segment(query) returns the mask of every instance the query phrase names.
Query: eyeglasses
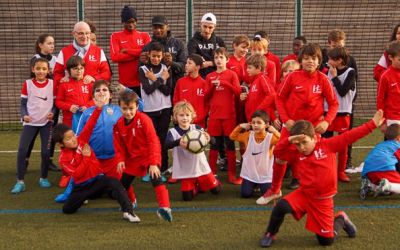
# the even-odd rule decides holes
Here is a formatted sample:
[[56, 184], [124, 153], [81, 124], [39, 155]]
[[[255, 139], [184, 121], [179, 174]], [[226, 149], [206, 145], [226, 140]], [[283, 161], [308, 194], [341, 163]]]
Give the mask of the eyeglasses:
[[104, 89], [95, 89], [96, 94], [97, 93], [101, 91], [103, 92], [107, 92], [110, 90], [106, 88], [102, 88]]
[[77, 34], [79, 36], [88, 36], [92, 33], [90, 32], [75, 32], [75, 34]]
[[73, 68], [72, 69], [72, 70], [81, 71], [85, 70], [84, 69], [84, 67], [75, 67]]

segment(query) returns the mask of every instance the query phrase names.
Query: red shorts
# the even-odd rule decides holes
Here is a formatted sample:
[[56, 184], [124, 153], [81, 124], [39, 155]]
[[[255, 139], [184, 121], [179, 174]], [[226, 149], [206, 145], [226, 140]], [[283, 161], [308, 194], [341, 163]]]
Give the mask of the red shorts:
[[133, 160], [129, 158], [125, 159], [125, 168], [124, 173], [125, 173], [132, 176], [142, 177], [146, 175], [147, 175], [149, 167], [149, 166], [139, 164]]
[[319, 199], [309, 198], [307, 194], [305, 193], [299, 188], [283, 198], [289, 203], [293, 210], [293, 216], [296, 220], [300, 220], [307, 213], [306, 226], [305, 224], [306, 229], [319, 235], [325, 237], [330, 238], [334, 237], [334, 205], [333, 198]]
[[106, 159], [98, 159], [100, 163], [100, 166], [104, 174], [108, 177], [114, 178], [118, 180], [121, 178], [122, 174], [118, 173], [117, 170], [117, 165], [118, 163], [116, 157], [112, 157], [114, 158]]
[[367, 173], [368, 178], [373, 184], [378, 185], [383, 178], [387, 179], [389, 182], [394, 183], [400, 183], [400, 173], [394, 170], [390, 171], [388, 171], [372, 172]]
[[212, 119], [210, 118], [208, 122], [208, 126], [207, 131], [208, 132], [210, 136], [220, 136], [224, 135], [225, 136], [229, 136], [231, 132], [232, 132], [236, 125], [236, 118], [230, 119]]
[[350, 114], [349, 114], [345, 116], [336, 116], [336, 117], [332, 122], [328, 128], [327, 130], [329, 131], [333, 131], [337, 132], [342, 133], [350, 129]]
[[181, 179], [181, 192], [194, 190], [196, 187], [196, 182], [201, 191], [208, 191], [218, 186], [219, 182], [215, 177], [211, 171], [209, 174], [203, 175], [196, 178], [191, 178]]

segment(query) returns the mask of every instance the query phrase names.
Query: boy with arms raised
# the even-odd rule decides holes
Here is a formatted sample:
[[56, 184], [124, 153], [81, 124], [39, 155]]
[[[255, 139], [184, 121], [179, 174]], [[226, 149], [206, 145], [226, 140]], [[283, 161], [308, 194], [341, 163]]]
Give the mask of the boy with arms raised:
[[[300, 220], [307, 213], [306, 229], [316, 234], [319, 244], [325, 246], [333, 244], [336, 237], [341, 229], [345, 231], [349, 237], [354, 238], [357, 232], [356, 228], [347, 215], [342, 211], [338, 212], [334, 217], [334, 207], [333, 198], [337, 191], [337, 180], [336, 153], [344, 147], [371, 133], [375, 128], [384, 122], [383, 113], [380, 109], [375, 114], [372, 120], [361, 126], [337, 136], [326, 139], [318, 136], [311, 122], [303, 120], [296, 121], [290, 131], [290, 136], [276, 146], [274, 152], [275, 156], [296, 163], [301, 173], [300, 187], [296, 190], [284, 197], [273, 209], [268, 227], [259, 244], [263, 247], [269, 247], [273, 243], [286, 214], [291, 213], [296, 220]], [[291, 147], [292, 143], [296, 148]]]

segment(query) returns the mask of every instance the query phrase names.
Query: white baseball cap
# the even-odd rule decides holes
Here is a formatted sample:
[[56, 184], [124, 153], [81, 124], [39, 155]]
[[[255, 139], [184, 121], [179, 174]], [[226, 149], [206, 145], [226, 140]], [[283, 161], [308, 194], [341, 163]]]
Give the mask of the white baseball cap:
[[208, 13], [204, 14], [201, 20], [201, 23], [205, 22], [207, 23], [211, 23], [215, 25], [217, 24], [217, 20], [215, 15], [212, 13]]

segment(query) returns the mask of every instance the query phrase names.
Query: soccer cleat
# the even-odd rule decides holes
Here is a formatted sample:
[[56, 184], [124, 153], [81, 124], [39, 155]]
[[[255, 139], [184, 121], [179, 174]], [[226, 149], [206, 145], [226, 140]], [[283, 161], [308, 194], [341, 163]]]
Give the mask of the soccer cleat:
[[338, 173], [338, 180], [341, 182], [350, 182], [350, 178], [343, 172], [339, 172], [341, 173]]
[[342, 216], [344, 220], [344, 225], [343, 229], [347, 234], [350, 238], [352, 238], [356, 237], [356, 233], [357, 231], [356, 226], [352, 223], [347, 214], [343, 211], [339, 211], [336, 215], [335, 218], [339, 216]]
[[42, 188], [50, 188], [52, 186], [50, 182], [49, 183], [48, 179], [44, 178], [40, 178], [39, 181], [39, 186]]
[[172, 212], [171, 208], [162, 207], [157, 210], [157, 214], [160, 219], [163, 219], [169, 222], [172, 222]]
[[148, 174], [146, 175], [142, 178], [143, 183], [144, 182], [150, 182], [150, 175]]
[[390, 183], [386, 178], [382, 178], [377, 188], [377, 192], [375, 193], [380, 194], [384, 194], [390, 192]]
[[260, 246], [263, 247], [270, 247], [275, 240], [276, 239], [275, 236], [270, 233], [265, 233], [263, 237], [261, 238], [260, 242]]
[[16, 194], [18, 194], [24, 191], [25, 191], [25, 186], [24, 182], [18, 181], [16, 182], [18, 183], [16, 183], [11, 191], [11, 193]]
[[279, 193], [272, 193], [271, 189], [267, 189], [269, 190], [263, 195], [259, 198], [256, 200], [256, 204], [261, 205], [267, 205], [270, 201], [278, 199], [281, 197], [282, 197], [282, 193], [280, 189]]
[[292, 178], [292, 179], [288, 186], [287, 186], [288, 188], [293, 190], [298, 188], [299, 187], [299, 183], [298, 179], [294, 178]]
[[367, 195], [372, 192], [371, 183], [369, 179], [364, 177], [364, 178], [361, 179], [360, 197], [360, 199], [364, 200], [365, 198], [366, 200]]
[[134, 213], [124, 212], [123, 215], [123, 219], [125, 219], [132, 223], [139, 223], [141, 221], [139, 217]]

